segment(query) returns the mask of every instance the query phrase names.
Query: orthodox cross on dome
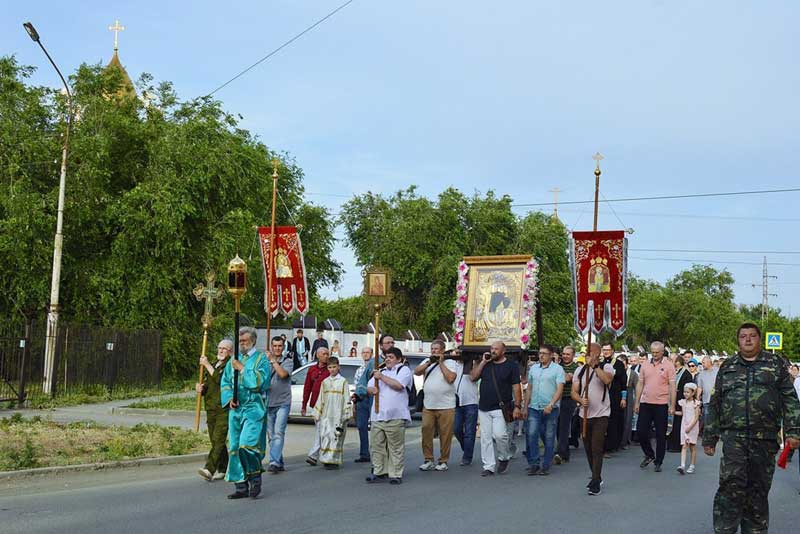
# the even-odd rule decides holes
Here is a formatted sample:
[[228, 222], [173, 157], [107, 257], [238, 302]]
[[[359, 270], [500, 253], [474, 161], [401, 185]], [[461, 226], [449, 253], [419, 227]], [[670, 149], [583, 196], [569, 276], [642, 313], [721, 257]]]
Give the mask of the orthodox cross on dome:
[[593, 157], [592, 155], [592, 159], [596, 161], [596, 169], [598, 170], [600, 169], [599, 165], [600, 163], [604, 158], [604, 157], [601, 153], [597, 152]]
[[118, 51], [118, 35], [120, 31], [124, 31], [125, 27], [120, 25], [119, 21], [116, 19], [114, 25], [108, 27], [109, 31], [113, 31], [115, 33], [114, 42], [114, 52]]
[[554, 210], [553, 217], [557, 219], [558, 217], [558, 196], [561, 191], [560, 188], [556, 187], [548, 191], [551, 192], [554, 194]]

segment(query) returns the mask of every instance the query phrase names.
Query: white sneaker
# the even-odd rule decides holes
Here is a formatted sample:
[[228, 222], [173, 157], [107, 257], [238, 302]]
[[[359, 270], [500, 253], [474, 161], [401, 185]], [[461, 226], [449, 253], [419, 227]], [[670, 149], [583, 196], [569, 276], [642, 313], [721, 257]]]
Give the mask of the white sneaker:
[[208, 481], [212, 481], [212, 473], [208, 470], [204, 468], [202, 468], [198, 470], [198, 474], [203, 478]]
[[225, 478], [225, 473], [223, 472], [218, 472], [213, 475], [212, 480], [221, 480]]
[[428, 460], [426, 460], [423, 464], [418, 467], [422, 471], [430, 471], [435, 469], [435, 465], [432, 461]]
[[438, 464], [437, 464], [435, 468], [436, 471], [446, 471], [448, 470], [448, 466], [447, 463], [443, 462]]
[[688, 474], [692, 474], [695, 473], [695, 467], [694, 465], [690, 465], [686, 471]]

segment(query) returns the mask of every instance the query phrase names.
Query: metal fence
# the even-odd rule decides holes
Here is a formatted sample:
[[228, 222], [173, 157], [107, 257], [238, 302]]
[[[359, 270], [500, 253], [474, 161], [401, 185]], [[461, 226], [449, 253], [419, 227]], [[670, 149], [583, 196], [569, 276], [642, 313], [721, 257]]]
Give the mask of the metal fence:
[[[104, 388], [110, 392], [118, 387], [160, 386], [162, 362], [160, 330], [124, 330], [77, 324], [61, 323], [57, 334], [55, 368], [52, 396]], [[5, 325], [0, 332], [0, 401], [15, 400], [19, 402], [32, 395], [40, 395], [43, 390], [46, 320], [40, 320], [27, 325]]]

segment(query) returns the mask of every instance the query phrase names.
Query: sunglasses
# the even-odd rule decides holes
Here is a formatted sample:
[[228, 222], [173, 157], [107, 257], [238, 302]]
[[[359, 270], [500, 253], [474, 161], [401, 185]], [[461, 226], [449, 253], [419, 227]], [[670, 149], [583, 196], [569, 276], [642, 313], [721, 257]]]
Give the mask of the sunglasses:
[[694, 364], [688, 364], [688, 367], [696, 367], [696, 365]]

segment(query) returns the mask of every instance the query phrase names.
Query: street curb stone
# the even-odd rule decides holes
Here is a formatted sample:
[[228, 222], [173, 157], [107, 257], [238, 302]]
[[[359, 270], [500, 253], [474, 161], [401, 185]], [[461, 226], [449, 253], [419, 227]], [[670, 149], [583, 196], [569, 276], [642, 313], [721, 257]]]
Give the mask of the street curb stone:
[[75, 472], [135, 467], [150, 465], [165, 465], [200, 462], [206, 459], [208, 453], [193, 453], [193, 454], [147, 458], [121, 461], [48, 467], [11, 471], [0, 472], [0, 479], [5, 481], [26, 478], [41, 475], [50, 475]]
[[[179, 410], [149, 409], [141, 408], [119, 407], [111, 407], [110, 414], [125, 415], [150, 416], [177, 417], [186, 416], [194, 417], [195, 412], [191, 411]], [[201, 418], [205, 418], [205, 411], [201, 411]]]

